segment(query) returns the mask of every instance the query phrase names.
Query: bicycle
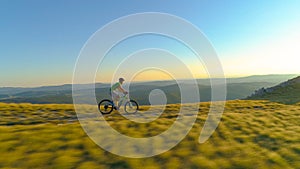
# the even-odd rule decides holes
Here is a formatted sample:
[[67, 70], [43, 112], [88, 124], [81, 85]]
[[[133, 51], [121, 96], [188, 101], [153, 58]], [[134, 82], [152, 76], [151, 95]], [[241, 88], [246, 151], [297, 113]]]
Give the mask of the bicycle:
[[[118, 109], [119, 109], [124, 101], [126, 101], [124, 105], [124, 109], [126, 113], [131, 113], [129, 114], [135, 113], [137, 112], [139, 107], [138, 103], [134, 100], [129, 98], [128, 94], [125, 94], [120, 98], [119, 103]], [[103, 114], [110, 114], [113, 110], [115, 107], [115, 105], [113, 101], [109, 99], [104, 99], [100, 101], [98, 105], [98, 110]]]

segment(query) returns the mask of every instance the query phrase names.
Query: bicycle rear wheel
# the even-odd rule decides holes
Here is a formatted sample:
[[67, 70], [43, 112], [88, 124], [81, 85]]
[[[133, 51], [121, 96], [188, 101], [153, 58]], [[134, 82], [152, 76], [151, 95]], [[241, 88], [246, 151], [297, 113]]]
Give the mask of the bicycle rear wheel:
[[129, 114], [136, 113], [138, 111], [139, 107], [138, 103], [134, 100], [129, 100], [131, 101], [126, 102], [124, 108], [126, 113], [131, 113]]
[[101, 101], [98, 105], [98, 110], [103, 114], [110, 114], [113, 110], [114, 106], [112, 101], [108, 99], [105, 99]]

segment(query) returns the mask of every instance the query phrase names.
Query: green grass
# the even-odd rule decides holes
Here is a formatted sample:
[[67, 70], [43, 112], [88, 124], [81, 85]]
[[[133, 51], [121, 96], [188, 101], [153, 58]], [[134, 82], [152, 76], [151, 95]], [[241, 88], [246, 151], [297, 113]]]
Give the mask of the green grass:
[[[199, 132], [204, 124], [209, 108], [209, 103], [201, 103], [196, 123], [182, 142], [169, 151], [154, 157], [143, 159], [132, 159], [118, 156], [105, 151], [97, 146], [84, 132], [78, 122], [72, 105], [54, 105], [12, 104], [0, 103], [0, 168], [8, 168], [12, 169], [23, 168], [45, 169], [49, 168], [62, 169], [124, 168], [143, 169], [152, 168], [156, 169], [163, 168], [177, 169], [188, 168], [194, 169], [203, 168], [207, 169], [220, 168], [236, 169], [243, 168], [300, 168], [300, 104], [288, 105], [266, 101], [235, 100], [227, 102], [224, 114], [218, 128], [209, 140], [203, 144], [198, 143]], [[150, 123], [134, 123], [127, 120], [116, 112], [105, 117], [112, 127], [123, 133], [133, 137], [142, 137], [155, 135], [167, 129], [176, 120], [179, 104], [168, 105], [160, 118]], [[142, 107], [143, 111], [149, 107]]]

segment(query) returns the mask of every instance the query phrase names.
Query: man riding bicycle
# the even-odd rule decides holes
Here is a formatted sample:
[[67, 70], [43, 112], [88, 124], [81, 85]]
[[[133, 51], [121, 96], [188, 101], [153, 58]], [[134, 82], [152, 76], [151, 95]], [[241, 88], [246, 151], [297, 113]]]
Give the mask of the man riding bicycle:
[[109, 88], [110, 90], [110, 92], [109, 93], [112, 98], [113, 99], [105, 99], [101, 100], [98, 104], [98, 109], [103, 115], [106, 114], [110, 114], [114, 109], [119, 110], [120, 106], [124, 105], [124, 110], [123, 108], [121, 113], [123, 113], [132, 114], [138, 112], [139, 108], [139, 104], [135, 100], [130, 98], [128, 93], [122, 86], [123, 82], [125, 81], [124, 78], [119, 78], [119, 82], [118, 82], [114, 84]]
[[119, 78], [119, 82], [118, 82], [113, 85], [112, 86], [110, 90], [111, 90], [111, 93], [112, 99], [114, 103], [114, 105], [118, 105], [117, 108], [116, 106], [113, 108], [117, 110], [118, 110], [120, 106], [118, 103], [119, 100], [123, 93], [124, 94], [128, 94], [128, 92], [127, 91], [123, 89], [122, 85], [125, 80], [123, 79], [125, 78]]

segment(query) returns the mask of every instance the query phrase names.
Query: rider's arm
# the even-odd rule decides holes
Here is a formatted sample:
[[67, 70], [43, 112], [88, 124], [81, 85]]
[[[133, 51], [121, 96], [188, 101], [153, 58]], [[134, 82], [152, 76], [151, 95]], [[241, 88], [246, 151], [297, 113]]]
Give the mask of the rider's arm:
[[121, 85], [117, 87], [119, 88], [118, 89], [124, 93], [127, 93], [127, 91], [123, 89]]

